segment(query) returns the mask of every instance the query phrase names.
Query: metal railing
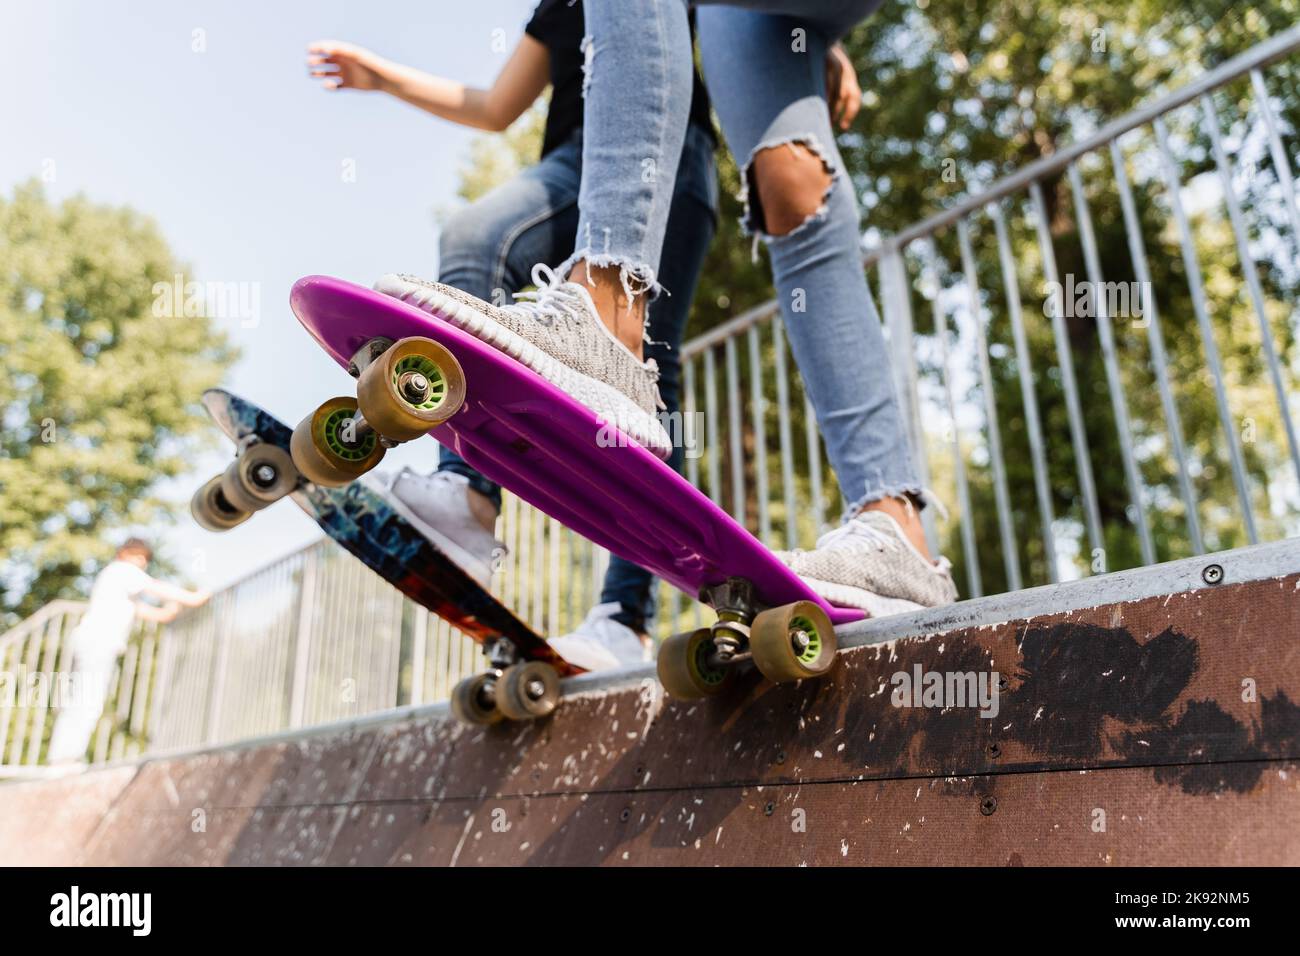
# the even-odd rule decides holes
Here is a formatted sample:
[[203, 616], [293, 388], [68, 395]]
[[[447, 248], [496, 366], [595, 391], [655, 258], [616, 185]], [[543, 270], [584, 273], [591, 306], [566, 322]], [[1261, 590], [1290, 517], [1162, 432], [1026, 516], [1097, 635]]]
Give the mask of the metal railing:
[[[43, 765], [61, 701], [69, 692], [69, 677], [74, 671], [70, 639], [85, 609], [84, 602], [56, 600], [0, 636], [0, 777]], [[85, 757], [96, 762], [139, 755], [143, 750], [153, 712], [155, 693], [164, 683], [155, 679], [154, 669], [160, 644], [158, 625], [140, 621], [129, 640], [126, 652], [120, 657], [111, 680], [107, 704], [90, 739]]]
[[[953, 511], [947, 521], [924, 511], [931, 546], [953, 557], [966, 598], [1296, 534], [1300, 470], [1289, 390], [1300, 270], [1300, 219], [1283, 123], [1270, 97], [1266, 68], [1300, 49], [1297, 27], [1208, 72], [1205, 76], [886, 240], [864, 260], [879, 297], [908, 434], [923, 479]], [[320, 542], [246, 578], [168, 627], [163, 641], [139, 634], [113, 713], [126, 718], [94, 744], [96, 757], [132, 753], [144, 737], [153, 749], [212, 743], [444, 698], [455, 681], [483, 667], [477, 644], [402, 596], [331, 543]], [[707, 442], [686, 464], [687, 477], [771, 547], [807, 547], [838, 518], [838, 492], [774, 302], [738, 316], [683, 346], [684, 411], [702, 416]], [[570, 630], [597, 600], [609, 555], [507, 493], [498, 533], [510, 549], [492, 584], [496, 594], [539, 632], [554, 635]], [[57, 660], [72, 608], [40, 613], [0, 640], [4, 662]], [[39, 762], [48, 712], [0, 713], [9, 762]], [[1135, 317], [1095, 294], [1091, 314], [1081, 315], [1052, 290], [1065, 286], [1105, 291], [1108, 275], [1136, 282], [1143, 306]], [[656, 634], [663, 636], [705, 620], [700, 604], [661, 584]], [[1272, 162], [1274, 177], [1242, 183], [1241, 166], [1256, 153]]]
[[[956, 508], [942, 538], [932, 510], [925, 513], [932, 548], [958, 552], [959, 586], [968, 597], [1295, 534], [1300, 470], [1289, 381], [1292, 371], [1275, 339], [1294, 337], [1300, 218], [1279, 115], [1269, 95], [1264, 69], [1300, 49], [1300, 28], [1292, 28], [1173, 92], [890, 238], [864, 258], [880, 292], [893, 369], [923, 481]], [[787, 382], [786, 348], [776, 303], [770, 301], [685, 346], [687, 407], [695, 409], [701, 382], [708, 443], [703, 462], [692, 462], [690, 477], [772, 546], [807, 546], [835, 497], [811, 412], [796, 379]], [[1141, 315], [1121, 329], [1108, 307], [1110, 249], [1100, 249], [1092, 210], [1102, 204], [1120, 211], [1129, 262], [1119, 265], [1142, 299]], [[1176, 380], [1162, 325], [1193, 316], [1206, 380]], [[1275, 175], [1244, 188], [1215, 92], [1229, 100], [1228, 127], [1237, 148], [1266, 153]], [[1231, 381], [1222, 353], [1243, 347], [1259, 354], [1267, 396], [1250, 382]], [[1196, 447], [1186, 439], [1185, 409], [1212, 395], [1218, 435], [1198, 427]], [[1209, 251], [1239, 284], [1210, 296], [1201, 261]], [[1181, 171], [1202, 137], [1209, 143], [1213, 172], [1185, 182]], [[1064, 297], [1049, 288], [1088, 288], [1095, 304], [1091, 315], [1069, 315]], [[1098, 447], [1114, 448], [1123, 482], [1098, 485]], [[1229, 517], [1208, 479], [1222, 463], [1230, 474], [1235, 510]], [[1216, 217], [1225, 213], [1232, 238], [1208, 249]], [[1060, 439], [1044, 425], [1044, 401], [1063, 413]], [[1185, 274], [1183, 294], [1152, 281], [1158, 265], [1160, 275]], [[1160, 401], [1137, 416], [1133, 392], [1148, 388]], [[1053, 341], [1055, 361], [1042, 368], [1043, 349], [1030, 349], [1046, 335]], [[1043, 301], [1044, 323], [1035, 323], [1024, 301]], [[1265, 265], [1281, 274], [1266, 293], [1260, 271]], [[1012, 482], [1008, 454], [1029, 465]], [[1163, 224], [1142, 220], [1164, 201]], [[918, 305], [930, 314], [924, 331], [913, 319]], [[1082, 271], [1063, 274], [1058, 263], [1067, 256]], [[1080, 368], [1101, 374], [1098, 381], [1080, 381]], [[771, 419], [771, 372], [775, 372], [775, 424]], [[1099, 402], [1109, 408], [1109, 424], [1093, 411]], [[744, 479], [749, 472], [758, 488], [747, 498]], [[1252, 469], [1242, 446], [1248, 439], [1256, 460]], [[1079, 352], [1080, 341], [1096, 346], [1096, 355]], [[1059, 463], [1073, 463], [1072, 484]], [[960, 267], [951, 269], [944, 244]]]
[[[1300, 463], [1288, 380], [1292, 369], [1279, 356], [1275, 338], [1294, 336], [1299, 223], [1293, 177], [1263, 69], [1300, 48], [1300, 27], [1253, 48], [1185, 87], [889, 239], [867, 262], [878, 266], [885, 315], [916, 449], [928, 473], [936, 454], [947, 454], [959, 514], [966, 595], [985, 591], [970, 488], [971, 472], [983, 470], [992, 486], [1004, 588], [1013, 591], [1026, 583], [1017, 544], [1027, 526], [1038, 525], [1041, 580], [1117, 569], [1109, 556], [1127, 542], [1141, 565], [1207, 549], [1206, 511], [1223, 512], [1223, 501], [1205, 502], [1205, 476], [1226, 461], [1236, 510], [1212, 529], [1215, 548], [1294, 533]], [[1027, 343], [1031, 314], [1022, 309], [1021, 288], [1030, 280], [1009, 239], [1013, 217], [1036, 239], [1040, 282], [1107, 292], [1092, 209], [1113, 196], [1120, 210], [1129, 263], [1122, 265], [1145, 300], [1140, 320], [1121, 332], [1103, 294], [1097, 296], [1083, 331], [1094, 333], [1112, 419], [1127, 501], [1119, 520], [1104, 521], [1096, 474], [1098, 437], [1087, 414], [1088, 382], [1080, 382], [1079, 325], [1069, 326], [1061, 298], [1048, 296], [1044, 310], [1055, 347], [1055, 364], [1036, 374]], [[1012, 412], [999, 407], [990, 364], [989, 329], [1005, 321], [1018, 378], [1022, 448], [1032, 467], [1034, 506], [1016, 508], [1011, 500], [1002, 432]], [[1061, 488], [1050, 481], [1052, 455], [1061, 450], [1045, 432], [1039, 407], [1045, 390], [1054, 390], [1064, 408], [1076, 479], [1065, 511], [1057, 511]], [[1224, 118], [1214, 94], [1248, 78], [1248, 89], [1232, 91], [1228, 124], [1238, 149], [1266, 150], [1273, 167], [1277, 197], [1244, 179], [1225, 145]], [[1176, 381], [1162, 324], [1183, 319], [1188, 309], [1193, 317], [1208, 381]], [[1233, 396], [1222, 356], [1225, 348], [1253, 350], [1262, 360], [1270, 408], [1257, 390]], [[1202, 391], [1212, 396], [1219, 432], [1216, 447], [1192, 448], [1181, 411]], [[914, 336], [908, 259], [919, 259], [922, 293], [932, 310], [933, 335]], [[1223, 270], [1223, 244], [1236, 254], [1228, 267], [1241, 283], [1211, 296], [1201, 261], [1210, 252]], [[1181, 315], [1172, 311], [1183, 290], [1152, 282], [1157, 257], [1174, 258], [1183, 269], [1187, 302]], [[1183, 181], [1181, 153], [1196, 153], [1199, 136], [1209, 141], [1214, 175]], [[1063, 177], [1072, 218], [1069, 229], [1054, 230], [1047, 191]], [[1140, 420], [1134, 416], [1135, 382], [1155, 389], [1159, 404]], [[980, 414], [973, 423], [954, 397], [960, 381], [972, 382]], [[938, 244], [954, 232], [961, 266], [952, 284]], [[1160, 511], [1179, 516], [1182, 534], [1153, 537], [1153, 517]], [[941, 388], [928, 390], [909, 342], [931, 350], [930, 376]], [[1145, 210], [1166, 206], [1164, 229], [1143, 223], [1135, 196]], [[950, 321], [973, 361], [962, 367], [950, 347]], [[1281, 274], [1267, 296], [1261, 279], [1262, 253]], [[1063, 254], [1082, 260], [1082, 276], [1061, 275], [1057, 259]], [[1226, 211], [1232, 241], [1205, 237]], [[979, 277], [1000, 276], [1002, 305]], [[945, 442], [921, 425], [938, 420], [945, 423]], [[1242, 447], [1253, 443], [1258, 461], [1252, 475]], [[1194, 230], [1191, 203], [1199, 203], [1204, 232]], [[972, 235], [984, 223], [985, 244], [977, 250]], [[1242, 207], [1247, 193], [1255, 201], [1253, 220]], [[1062, 547], [1062, 535], [1078, 538], [1080, 547]], [[989, 267], [978, 257], [991, 249]], [[1161, 262], [1166, 277], [1178, 271]]]
[[[161, 686], [151, 738], [154, 749], [218, 743], [276, 731], [344, 719], [398, 706], [422, 704], [447, 698], [456, 681], [487, 668], [478, 643], [403, 595], [332, 542], [325, 539], [260, 570], [219, 593], [204, 607], [186, 614], [169, 627], [157, 667]], [[597, 600], [608, 554], [512, 496], [506, 494], [498, 531], [510, 550], [494, 574], [493, 592], [542, 634], [560, 634], [576, 626], [587, 605]]]

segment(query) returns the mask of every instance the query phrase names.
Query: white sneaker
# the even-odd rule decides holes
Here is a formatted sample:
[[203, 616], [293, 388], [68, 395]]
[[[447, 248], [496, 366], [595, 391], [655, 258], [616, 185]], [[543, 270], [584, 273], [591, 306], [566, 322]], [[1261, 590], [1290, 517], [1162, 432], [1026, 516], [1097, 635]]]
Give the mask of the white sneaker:
[[932, 563], [916, 549], [893, 518], [877, 509], [863, 512], [821, 537], [812, 551], [777, 552], [777, 556], [793, 570], [815, 593], [836, 606], [858, 608], [878, 617], [952, 603], [957, 597], [949, 562], [944, 557]]
[[612, 618], [622, 609], [618, 603], [611, 602], [594, 607], [575, 631], [570, 634], [551, 639], [548, 643], [567, 661], [590, 671], [608, 670], [649, 661], [649, 652], [637, 632]]
[[385, 275], [375, 284], [376, 290], [409, 303], [452, 324], [504, 352], [538, 374], [664, 460], [672, 451], [671, 440], [657, 414], [662, 405], [657, 386], [659, 372], [654, 359], [641, 361], [604, 326], [585, 286], [562, 280], [541, 263], [532, 270], [536, 291], [516, 294], [516, 303], [498, 307], [452, 287], [406, 275]]
[[470, 491], [468, 478], [455, 472], [439, 471], [425, 476], [403, 467], [382, 489], [392, 506], [453, 561], [484, 587], [488, 587], [496, 561], [506, 553], [505, 545], [483, 528], [470, 509], [468, 495]]

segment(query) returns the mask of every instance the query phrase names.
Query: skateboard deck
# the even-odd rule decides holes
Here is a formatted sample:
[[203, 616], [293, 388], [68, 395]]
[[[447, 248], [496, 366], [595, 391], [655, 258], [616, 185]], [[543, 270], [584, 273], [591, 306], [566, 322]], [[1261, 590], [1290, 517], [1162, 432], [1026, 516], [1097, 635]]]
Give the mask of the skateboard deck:
[[455, 451], [480, 472], [593, 542], [657, 575], [693, 597], [737, 577], [750, 583], [759, 604], [771, 607], [805, 601], [819, 605], [834, 625], [864, 618], [861, 610], [834, 607], [818, 596], [745, 528], [651, 452], [629, 440], [607, 445], [612, 428], [591, 411], [506, 354], [417, 307], [350, 282], [324, 276], [308, 276], [293, 285], [290, 306], [301, 323], [328, 354], [344, 368], [370, 339], [430, 338], [450, 351], [463, 369], [466, 395], [458, 412], [428, 433]]
[[[522, 659], [549, 663], [562, 675], [581, 673], [581, 669], [566, 662], [548, 644], [400, 514], [384, 494], [360, 480], [340, 488], [329, 488], [301, 479], [288, 496], [333, 540], [404, 594], [484, 645], [501, 637], [513, 644]], [[289, 450], [292, 429], [256, 405], [220, 388], [206, 391], [202, 401], [216, 425], [240, 448], [251, 439]]]

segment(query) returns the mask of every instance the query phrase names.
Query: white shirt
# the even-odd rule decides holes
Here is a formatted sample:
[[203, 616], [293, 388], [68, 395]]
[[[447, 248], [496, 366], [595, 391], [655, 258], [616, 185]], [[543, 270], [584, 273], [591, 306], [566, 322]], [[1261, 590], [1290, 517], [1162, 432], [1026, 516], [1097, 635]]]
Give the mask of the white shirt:
[[78, 653], [97, 656], [115, 656], [126, 648], [135, 618], [135, 599], [152, 581], [149, 575], [138, 566], [122, 560], [113, 560], [98, 574], [92, 587], [88, 608], [79, 625], [72, 644]]

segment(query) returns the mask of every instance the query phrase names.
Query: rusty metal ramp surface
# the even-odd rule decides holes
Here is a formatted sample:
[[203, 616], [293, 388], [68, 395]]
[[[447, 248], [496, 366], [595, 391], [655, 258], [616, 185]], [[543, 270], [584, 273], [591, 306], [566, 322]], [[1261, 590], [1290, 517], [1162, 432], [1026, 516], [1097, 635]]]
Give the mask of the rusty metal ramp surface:
[[1300, 864], [1300, 547], [1285, 542], [843, 627], [841, 664], [823, 681], [776, 687], [749, 676], [725, 698], [693, 703], [665, 699], [650, 669], [575, 679], [560, 711], [540, 724], [471, 728], [456, 724], [442, 706], [405, 710], [216, 750], [159, 756], [67, 778], [0, 785], [0, 862], [103, 865], [274, 864], [990, 865], [1095, 864]]

